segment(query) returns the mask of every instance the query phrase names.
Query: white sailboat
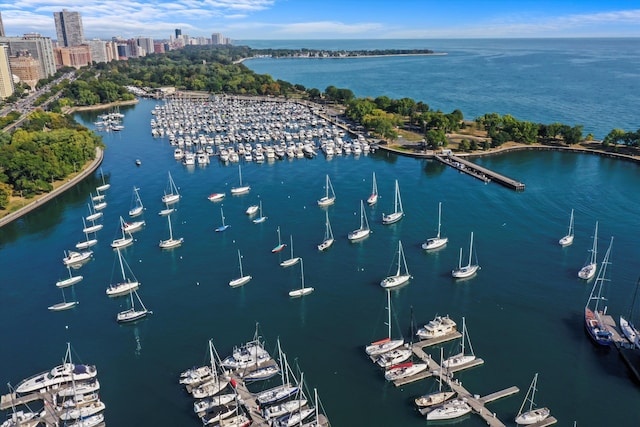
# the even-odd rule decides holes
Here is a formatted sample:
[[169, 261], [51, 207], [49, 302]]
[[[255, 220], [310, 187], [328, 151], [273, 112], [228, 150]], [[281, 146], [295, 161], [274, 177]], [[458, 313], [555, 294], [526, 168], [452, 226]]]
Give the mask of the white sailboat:
[[287, 245], [281, 242], [280, 228], [278, 225], [277, 229], [278, 239], [278, 243], [271, 251], [272, 253], [276, 253], [282, 251], [286, 246]]
[[209, 347], [211, 370], [211, 378], [207, 381], [190, 390], [193, 397], [197, 399], [201, 399], [216, 395], [222, 391], [229, 383], [227, 376], [221, 376], [217, 369], [221, 364], [220, 359], [211, 339], [209, 341]]
[[459, 264], [457, 269], [452, 270], [452, 277], [457, 278], [467, 278], [472, 276], [481, 268], [478, 264], [476, 258], [475, 264], [472, 264], [472, 260], [474, 255], [473, 248], [473, 232], [471, 232], [469, 254], [469, 258], [468, 263], [465, 267], [461, 265], [462, 259], [462, 247], [460, 250]]
[[566, 235], [560, 239], [559, 240], [559, 244], [564, 247], [564, 246], [568, 246], [572, 244], [574, 240], [574, 211], [572, 208], [571, 212], [570, 221], [567, 235]]
[[123, 222], [123, 224], [121, 224], [122, 230], [125, 232], [132, 233], [138, 231], [146, 224], [144, 220], [138, 220], [140, 221]]
[[376, 178], [375, 172], [373, 172], [373, 177], [372, 192], [370, 196], [368, 197], [367, 202], [371, 206], [376, 204], [378, 199], [378, 192]]
[[610, 346], [613, 342], [613, 333], [609, 330], [603, 317], [606, 313], [607, 307], [606, 305], [602, 308], [606, 301], [603, 291], [604, 284], [610, 280], [606, 278], [607, 266], [610, 264], [609, 259], [613, 241], [613, 235], [607, 250], [603, 259], [588, 300], [585, 306], [585, 327], [591, 338], [596, 344], [604, 346]]
[[439, 202], [438, 213], [438, 231], [436, 237], [428, 238], [427, 241], [422, 244], [422, 248], [425, 250], [431, 250], [440, 248], [444, 246], [448, 243], [448, 237], [441, 237], [441, 202]]
[[70, 265], [67, 265], [67, 268], [69, 276], [68, 278], [60, 280], [56, 282], [56, 287], [61, 288], [63, 288], [71, 286], [78, 283], [83, 280], [83, 276], [81, 275], [73, 276], [71, 272]]
[[336, 196], [333, 188], [328, 173], [326, 176], [325, 195], [317, 201], [319, 207], [324, 207], [332, 205], [335, 203]]
[[465, 398], [457, 398], [444, 403], [434, 408], [426, 414], [426, 420], [446, 420], [458, 418], [471, 412], [472, 408]]
[[382, 224], [391, 224], [399, 221], [404, 215], [400, 193], [398, 181], [396, 178], [395, 183], [394, 211], [395, 212], [388, 214], [382, 214]]
[[86, 218], [85, 216], [86, 221], [90, 221], [92, 222], [102, 217], [103, 213], [102, 212], [98, 212], [93, 209], [91, 204], [87, 204], [88, 210], [89, 210], [89, 214]]
[[[536, 373], [515, 419], [516, 424], [521, 425], [528, 425], [537, 423], [547, 418], [550, 414], [550, 410], [546, 407], [540, 408], [535, 407], [534, 399], [535, 397], [538, 373]], [[523, 412], [523, 410], [528, 401], [529, 403], [528, 411]]]
[[232, 187], [230, 191], [232, 195], [239, 195], [248, 193], [250, 190], [250, 186], [248, 185], [243, 185], [242, 178], [241, 167], [240, 163], [238, 166], [239, 172], [239, 186], [237, 187]]
[[124, 219], [120, 216], [120, 230], [122, 234], [122, 237], [117, 238], [112, 241], [111, 247], [115, 249], [119, 249], [128, 246], [132, 244], [134, 240], [132, 236], [129, 231], [125, 231], [125, 224]]
[[252, 276], [243, 274], [242, 257], [239, 250], [238, 251], [238, 257], [240, 273], [240, 277], [232, 280], [229, 282], [229, 286], [232, 287], [238, 287], [243, 285], [249, 282], [252, 278]]
[[619, 319], [620, 329], [631, 344], [632, 348], [635, 346], [636, 348], [640, 349], [640, 331], [637, 330], [633, 323], [633, 317], [634, 309], [636, 305], [636, 301], [640, 287], [640, 279], [638, 279], [635, 290], [628, 316], [626, 318], [621, 315]]
[[249, 216], [255, 215], [258, 211], [259, 209], [259, 205], [251, 205], [246, 209], [245, 214]]
[[306, 295], [311, 293], [315, 290], [314, 289], [313, 287], [306, 287], [305, 284], [304, 275], [303, 260], [299, 257], [301, 268], [301, 287], [298, 289], [292, 290], [289, 292], [289, 296], [292, 297], [298, 297]]
[[590, 249], [591, 254], [586, 264], [580, 269], [578, 273], [578, 277], [584, 280], [588, 280], [594, 277], [597, 269], [597, 242], [598, 226], [598, 222], [596, 222], [593, 240], [593, 245], [591, 251]]
[[91, 233], [95, 233], [103, 228], [103, 224], [96, 224], [92, 221], [91, 225], [88, 226], [86, 223], [85, 218], [83, 218], [83, 233], [87, 234]]
[[[450, 389], [443, 391], [442, 388], [442, 384], [443, 380], [442, 375], [442, 369], [438, 369], [438, 390], [434, 392], [428, 393], [418, 397], [414, 401], [417, 407], [422, 408], [429, 407], [441, 404], [455, 396], [456, 392]], [[441, 365], [443, 360], [443, 349], [441, 346], [440, 351], [440, 359]]]
[[294, 265], [298, 263], [302, 259], [299, 257], [294, 257], [293, 251], [293, 247], [292, 234], [290, 237], [290, 244], [291, 256], [289, 259], [285, 260], [280, 263], [280, 266], [285, 267], [293, 266]]
[[142, 214], [144, 210], [144, 207], [141, 201], [139, 194], [139, 188], [138, 188], [134, 186], [133, 189], [133, 196], [132, 207], [129, 211], [129, 216], [133, 218]]
[[96, 196], [91, 196], [92, 203], [93, 205], [93, 211], [95, 212], [100, 211], [106, 208], [107, 204], [104, 200], [105, 195], [101, 195], [100, 196], [99, 191]]
[[397, 270], [395, 275], [389, 276], [381, 281], [380, 286], [387, 289], [396, 287], [404, 284], [409, 281], [413, 277], [409, 274], [406, 262], [401, 241], [399, 241], [398, 245], [397, 266]]
[[80, 242], [79, 242], [75, 245], [76, 249], [82, 250], [87, 249], [90, 247], [94, 246], [99, 241], [95, 238], [90, 238], [88, 232], [85, 232], [85, 240]]
[[178, 247], [182, 244], [184, 239], [182, 237], [177, 239], [173, 238], [172, 228], [171, 217], [170, 215], [167, 216], [168, 220], [169, 234], [169, 238], [165, 240], [161, 240], [159, 244], [159, 247], [163, 249], [169, 249], [173, 248]]
[[223, 200], [225, 196], [225, 193], [213, 193], [208, 196], [208, 200], [209, 200], [212, 202], [217, 202]]
[[172, 213], [176, 210], [175, 208], [171, 208], [168, 204], [165, 204], [165, 209], [160, 210], [158, 213], [158, 215], [162, 216], [166, 216], [171, 214]]
[[386, 323], [388, 327], [388, 336], [384, 339], [373, 342], [364, 348], [367, 355], [372, 356], [379, 355], [392, 350], [396, 349], [400, 347], [404, 344], [404, 339], [402, 338], [394, 340], [391, 339], [392, 331], [391, 299], [389, 290], [387, 290], [387, 306], [388, 318]]
[[[136, 290], [132, 289], [129, 291], [130, 299], [130, 308], [122, 311], [117, 314], [116, 319], [118, 323], [128, 323], [136, 321], [141, 319], [147, 316], [148, 313], [153, 313], [145, 307]], [[137, 300], [141, 308], [136, 308], [135, 300]], [[134, 301], [134, 294], [136, 298]]]
[[89, 260], [92, 256], [93, 252], [90, 250], [79, 252], [73, 251], [69, 251], [64, 255], [66, 255], [63, 259], [64, 265], [73, 267], [78, 266]]
[[116, 297], [125, 295], [139, 288], [139, 283], [131, 271], [127, 263], [127, 268], [134, 280], [126, 276], [125, 271], [124, 265], [126, 264], [126, 260], [123, 260], [121, 253], [119, 249], [116, 250], [119, 263], [122, 277], [122, 281], [114, 284], [110, 284], [106, 291], [106, 295], [110, 297]]
[[361, 201], [360, 220], [361, 218], [360, 228], [353, 231], [349, 233], [347, 237], [351, 241], [356, 241], [361, 240], [369, 236], [371, 232], [368, 222], [365, 210], [364, 209], [364, 204], [362, 200]]
[[104, 174], [102, 168], [100, 168], [101, 177], [102, 181], [103, 184], [97, 187], [96, 188], [97, 191], [102, 192], [107, 190], [110, 188], [110, 184], [107, 184], [105, 181]]
[[225, 218], [224, 216], [222, 206], [220, 210], [221, 211], [221, 215], [222, 225], [216, 228], [215, 231], [218, 232], [223, 232], [227, 230], [230, 226], [231, 225], [225, 224]]
[[[448, 358], [442, 362], [442, 367], [449, 369], [457, 367], [471, 362], [476, 359], [470, 340], [466, 326], [465, 317], [463, 317], [463, 324], [461, 342], [461, 351], [457, 354]], [[467, 342], [469, 346], [465, 346], [465, 342]], [[465, 353], [468, 348], [469, 352]]]
[[104, 200], [105, 199], [105, 195], [100, 193], [98, 190], [95, 196], [93, 196], [90, 192], [91, 200], [94, 202], [99, 202]]
[[327, 249], [334, 243], [334, 239], [328, 215], [328, 211], [325, 211], [326, 216], [325, 223], [325, 232], [323, 241], [317, 246], [319, 251], [323, 251]]
[[267, 217], [263, 215], [262, 207], [262, 203], [260, 200], [259, 205], [259, 216], [251, 221], [256, 224], [265, 222], [267, 218]]
[[48, 307], [48, 310], [53, 311], [62, 311], [70, 309], [76, 306], [79, 302], [74, 300], [70, 301], [67, 301], [64, 290], [62, 287], [61, 290], [63, 298], [63, 302], [57, 303]]
[[181, 196], [175, 183], [170, 172], [168, 172], [168, 181], [167, 188], [164, 194], [161, 199], [166, 205], [170, 205], [176, 203], [180, 200]]

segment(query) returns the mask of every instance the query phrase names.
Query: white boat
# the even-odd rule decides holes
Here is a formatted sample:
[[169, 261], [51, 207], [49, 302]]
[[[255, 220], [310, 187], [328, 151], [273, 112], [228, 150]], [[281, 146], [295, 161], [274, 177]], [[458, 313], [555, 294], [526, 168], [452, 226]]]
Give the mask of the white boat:
[[171, 216], [167, 215], [168, 220], [169, 234], [169, 238], [165, 240], [160, 240], [159, 247], [162, 249], [169, 249], [181, 246], [184, 240], [182, 237], [177, 239], [173, 237], [172, 229]]
[[458, 418], [471, 412], [473, 408], [467, 403], [466, 399], [454, 399], [437, 406], [426, 414], [426, 420], [446, 420]]
[[328, 211], [325, 211], [326, 218], [325, 221], [325, 232], [323, 241], [317, 246], [318, 250], [323, 251], [331, 247], [334, 242], [334, 239], [329, 219], [328, 215]]
[[471, 232], [469, 254], [469, 258], [468, 263], [465, 267], [461, 265], [462, 259], [462, 248], [460, 249], [459, 264], [457, 269], [452, 270], [452, 277], [457, 278], [467, 278], [473, 276], [481, 268], [478, 264], [476, 258], [475, 264], [472, 264], [472, 260], [474, 255], [473, 248], [473, 232]]
[[145, 225], [145, 221], [143, 220], [139, 220], [141, 221], [124, 222], [121, 226], [123, 231], [127, 233], [131, 233], [137, 231], [138, 231]]
[[315, 290], [314, 289], [313, 287], [305, 287], [304, 274], [303, 261], [300, 257], [299, 259], [301, 267], [301, 287], [298, 289], [293, 290], [289, 291], [289, 296], [292, 297], [298, 297], [306, 295], [311, 293]]
[[267, 217], [263, 215], [262, 207], [262, 203], [260, 200], [259, 205], [259, 215], [258, 217], [253, 219], [252, 222], [256, 224], [265, 222], [267, 218]]
[[167, 188], [164, 194], [161, 199], [164, 204], [168, 205], [176, 203], [180, 200], [181, 196], [178, 191], [178, 189], [172, 177], [170, 172], [168, 172], [168, 181]]
[[278, 347], [280, 366], [281, 380], [281, 384], [272, 388], [263, 391], [256, 394], [256, 399], [259, 405], [263, 407], [282, 401], [299, 392], [300, 388], [296, 385], [292, 385], [290, 381], [290, 375], [295, 379], [287, 362], [285, 353], [281, 349], [279, 339], [278, 342]]
[[[456, 395], [456, 392], [450, 389], [443, 391], [442, 386], [443, 379], [442, 378], [442, 369], [438, 369], [438, 390], [433, 392], [427, 393], [418, 397], [414, 401], [418, 408], [427, 408], [432, 406], [439, 405], [452, 398]], [[441, 346], [440, 351], [440, 361], [442, 364], [443, 356], [443, 349]]]
[[376, 204], [378, 199], [378, 192], [376, 179], [375, 172], [373, 172], [373, 177], [372, 192], [370, 196], [368, 197], [367, 202], [371, 206]]
[[250, 190], [250, 186], [248, 185], [243, 185], [242, 178], [241, 167], [240, 163], [238, 166], [239, 172], [239, 186], [237, 187], [232, 187], [230, 191], [232, 195], [239, 195], [248, 193]]
[[411, 349], [407, 347], [400, 347], [395, 349], [388, 352], [382, 354], [377, 357], [376, 362], [380, 367], [385, 368], [389, 368], [395, 365], [401, 364], [411, 358], [412, 354], [413, 354]]
[[104, 416], [101, 412], [87, 417], [81, 418], [71, 423], [65, 423], [66, 427], [94, 427], [99, 425], [104, 422]]
[[440, 337], [455, 332], [457, 327], [456, 322], [449, 318], [448, 314], [447, 316], [436, 316], [416, 332], [417, 336], [422, 339], [430, 339]]
[[86, 221], [88, 221], [92, 222], [102, 217], [104, 213], [100, 212], [96, 212], [94, 208], [93, 210], [90, 204], [88, 204], [89, 214], [86, 218], [85, 216]]
[[100, 389], [100, 384], [97, 378], [93, 378], [89, 380], [78, 381], [74, 381], [67, 387], [59, 389], [56, 393], [60, 398], [79, 396], [96, 392]]
[[259, 205], [251, 205], [246, 209], [245, 214], [250, 216], [254, 215], [258, 212], [259, 208]]
[[400, 193], [398, 181], [396, 178], [395, 183], [394, 211], [395, 212], [388, 214], [382, 214], [382, 224], [391, 224], [399, 221], [404, 215]]
[[[603, 289], [605, 282], [610, 281], [606, 277], [608, 264], [610, 264], [609, 259], [613, 241], [613, 235], [609, 246], [601, 263], [601, 266], [585, 306], [585, 327], [591, 339], [597, 344], [603, 346], [610, 346], [613, 342], [613, 334], [608, 328], [603, 317], [606, 313], [607, 308], [606, 303], [606, 299], [603, 295]], [[602, 305], [605, 305], [603, 310]]]
[[[97, 244], [98, 240], [95, 238], [91, 238], [89, 237], [89, 233], [85, 233], [85, 240], [77, 243], [75, 246], [77, 250], [84, 250]], [[86, 229], [86, 224], [85, 227]]]
[[99, 399], [99, 395], [94, 392], [83, 394], [76, 394], [67, 399], [63, 400], [60, 407], [65, 408], [73, 408], [86, 405], [90, 403], [97, 402]]
[[30, 411], [16, 410], [14, 408], [13, 412], [7, 416], [7, 420], [0, 424], [0, 427], [13, 427], [26, 426], [35, 425], [30, 421], [35, 421], [34, 419], [39, 415], [34, 412]]
[[126, 264], [126, 260], [123, 260], [120, 250], [116, 249], [120, 267], [122, 277], [122, 281], [114, 284], [110, 284], [106, 291], [106, 295], [110, 297], [114, 297], [123, 296], [133, 291], [138, 289], [140, 284], [134, 276], [127, 263], [127, 268], [134, 280], [126, 276], [124, 266]]
[[361, 204], [360, 217], [361, 221], [360, 224], [360, 228], [353, 231], [348, 234], [348, 240], [352, 241], [358, 241], [368, 237], [371, 232], [364, 207], [363, 201], [361, 199]]
[[85, 235], [90, 233], [94, 233], [102, 229], [104, 225], [100, 224], [96, 224], [92, 221], [92, 225], [88, 226], [86, 225], [85, 218], [83, 218], [83, 230], [82, 230]]
[[53, 311], [62, 311], [70, 309], [78, 305], [78, 301], [73, 300], [71, 301], [67, 301], [64, 290], [64, 288], [61, 288], [61, 290], [63, 298], [63, 302], [57, 303], [48, 307], [48, 310]]
[[397, 266], [397, 270], [395, 275], [389, 276], [384, 279], [380, 282], [380, 286], [386, 289], [397, 287], [402, 285], [408, 282], [412, 277], [409, 273], [406, 262], [401, 241], [399, 241], [398, 245]]
[[63, 259], [63, 263], [67, 266], [77, 266], [85, 262], [91, 258], [93, 253], [91, 250], [79, 252], [73, 251], [68, 251]]
[[432, 250], [440, 248], [444, 246], [448, 243], [448, 237], [441, 237], [441, 202], [439, 202], [438, 215], [438, 231], [436, 237], [428, 238], [427, 241], [422, 244], [422, 248], [425, 250]]
[[572, 208], [571, 212], [570, 221], [567, 235], [566, 235], [560, 239], [559, 240], [559, 244], [564, 247], [564, 246], [568, 246], [572, 244], [574, 240], [574, 211]]
[[304, 408], [307, 404], [307, 399], [302, 398], [300, 399], [295, 399], [291, 400], [278, 404], [270, 406], [262, 410], [262, 415], [266, 420], [270, 420], [281, 417], [285, 415]]
[[195, 401], [193, 407], [195, 413], [204, 415], [204, 413], [213, 408], [217, 406], [225, 405], [231, 403], [236, 399], [237, 395], [234, 393], [229, 393], [225, 394], [212, 396], [202, 399]]
[[[528, 425], [538, 423], [547, 418], [550, 414], [550, 410], [545, 407], [539, 408], [535, 407], [534, 399], [535, 397], [537, 383], [538, 373], [536, 373], [515, 419], [516, 424], [521, 425]], [[523, 412], [523, 410], [528, 401], [529, 403], [528, 411]]]
[[[442, 362], [442, 367], [449, 370], [471, 362], [476, 359], [470, 340], [467, 328], [466, 329], [465, 317], [463, 317], [463, 327], [461, 341], [461, 351], [457, 354], [448, 358]], [[465, 347], [465, 342], [469, 344]], [[466, 353], [467, 348], [470, 352]]]
[[71, 272], [70, 265], [71, 264], [67, 264], [67, 268], [69, 276], [70, 277], [57, 281], [55, 285], [59, 288], [63, 288], [71, 286], [83, 280], [83, 276], [81, 275], [73, 276]]
[[171, 208], [167, 205], [165, 205], [165, 209], [160, 210], [158, 213], [159, 216], [165, 216], [169, 215], [175, 211], [176, 210], [175, 208]]
[[223, 232], [227, 230], [230, 226], [231, 225], [225, 224], [225, 218], [224, 216], [222, 206], [220, 209], [221, 213], [221, 217], [222, 225], [216, 228], [215, 229], [216, 232]]
[[258, 324], [256, 324], [256, 330], [252, 340], [239, 347], [234, 348], [232, 354], [219, 363], [223, 368], [235, 370], [245, 370], [265, 363], [271, 360], [271, 357], [268, 351], [264, 349], [264, 344], [259, 335], [258, 330]]
[[629, 312], [626, 318], [620, 315], [619, 322], [620, 328], [624, 335], [629, 341], [632, 348], [636, 347], [636, 348], [640, 349], [640, 331], [634, 326], [633, 321], [634, 315], [633, 315], [636, 304], [636, 300], [640, 289], [640, 279], [638, 279], [636, 287]]
[[102, 168], [100, 170], [102, 182], [103, 184], [97, 187], [96, 188], [97, 191], [102, 192], [107, 190], [110, 188], [110, 184], [107, 184], [105, 181], [104, 174]]
[[133, 189], [133, 197], [132, 206], [130, 210], [129, 211], [129, 216], [133, 218], [142, 214], [144, 210], [144, 207], [141, 201], [139, 194], [139, 188], [138, 188], [134, 186]]
[[[117, 314], [116, 319], [118, 323], [130, 323], [145, 318], [148, 314], [152, 312], [145, 307], [136, 290], [132, 288], [129, 292], [130, 298], [130, 307], [127, 309], [122, 311]], [[139, 302], [140, 308], [136, 308], [135, 300]], [[136, 298], [134, 299], [134, 293]]]
[[98, 400], [87, 405], [75, 408], [62, 410], [60, 416], [60, 420], [65, 421], [80, 419], [84, 419], [91, 416], [95, 415], [104, 410], [106, 406], [102, 401]]
[[212, 202], [216, 202], [220, 201], [225, 198], [225, 193], [213, 193], [208, 196], [208, 200]]
[[303, 408], [275, 420], [272, 426], [277, 427], [293, 427], [301, 425], [304, 420], [312, 416], [316, 411], [312, 408]]
[[598, 226], [598, 222], [596, 222], [593, 240], [593, 245], [591, 251], [590, 249], [591, 254], [586, 264], [580, 269], [578, 273], [578, 277], [584, 280], [588, 280], [594, 277], [597, 269], [597, 242]]
[[125, 231], [125, 224], [124, 219], [120, 216], [120, 230], [122, 234], [122, 237], [117, 238], [112, 241], [111, 246], [112, 248], [117, 249], [123, 248], [132, 244], [134, 240], [132, 236], [129, 232]]
[[298, 263], [302, 259], [299, 257], [294, 257], [293, 250], [293, 245], [292, 234], [290, 237], [290, 244], [291, 256], [290, 258], [285, 260], [280, 263], [280, 266], [285, 267], [293, 266], [294, 265]]
[[406, 362], [398, 365], [392, 366], [388, 368], [384, 375], [387, 381], [394, 381], [412, 376], [427, 370], [428, 366], [426, 363], [420, 363]]
[[278, 243], [271, 251], [272, 253], [276, 253], [282, 251], [286, 246], [287, 245], [281, 242], [280, 228], [278, 225], [277, 230], [278, 239]]
[[391, 304], [390, 292], [391, 291], [387, 290], [387, 310], [388, 318], [386, 323], [388, 327], [388, 334], [386, 338], [373, 342], [365, 347], [365, 351], [367, 355], [372, 356], [376, 356], [395, 349], [402, 346], [404, 343], [404, 339], [402, 338], [394, 340], [391, 339], [392, 333], [392, 318], [391, 311], [392, 313]]
[[278, 374], [280, 370], [278, 366], [274, 364], [257, 368], [250, 371], [241, 373], [242, 380], [246, 382], [260, 381], [268, 379]]
[[232, 287], [238, 287], [243, 285], [249, 282], [252, 278], [252, 276], [243, 274], [242, 261], [242, 257], [239, 250], [238, 251], [238, 257], [240, 273], [240, 277], [237, 278], [230, 281], [229, 282], [229, 286]]
[[332, 205], [335, 203], [336, 196], [328, 174], [326, 176], [325, 195], [317, 201], [319, 207], [324, 207]]
[[218, 427], [248, 427], [253, 421], [243, 414], [238, 414], [219, 421]]
[[105, 199], [105, 195], [104, 194], [100, 194], [98, 190], [96, 196], [92, 196], [91, 194], [91, 200], [94, 202], [99, 202], [104, 200]]
[[218, 365], [219, 357], [217, 357], [217, 353], [213, 347], [213, 341], [209, 340], [211, 363], [212, 379], [202, 384], [195, 388], [191, 389], [192, 396], [197, 399], [201, 399], [217, 395], [229, 384], [229, 380], [225, 377], [219, 376], [217, 365]]
[[211, 408], [210, 410], [200, 417], [203, 425], [217, 425], [222, 420], [231, 416], [236, 413], [237, 407], [235, 404], [226, 404]]

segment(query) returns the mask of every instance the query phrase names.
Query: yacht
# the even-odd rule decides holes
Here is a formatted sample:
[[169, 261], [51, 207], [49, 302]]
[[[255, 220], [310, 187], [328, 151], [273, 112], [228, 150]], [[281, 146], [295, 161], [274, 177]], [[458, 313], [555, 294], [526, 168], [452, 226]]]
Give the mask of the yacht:
[[456, 323], [451, 319], [447, 316], [436, 316], [416, 332], [417, 336], [422, 339], [430, 339], [440, 337], [452, 333], [456, 331]]

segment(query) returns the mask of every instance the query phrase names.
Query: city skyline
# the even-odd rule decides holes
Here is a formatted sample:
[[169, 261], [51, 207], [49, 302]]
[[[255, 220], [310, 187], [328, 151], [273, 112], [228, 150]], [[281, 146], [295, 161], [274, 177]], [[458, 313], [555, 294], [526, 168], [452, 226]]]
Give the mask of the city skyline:
[[541, 0], [516, 2], [459, 0], [452, 2], [439, 2], [424, 0], [406, 0], [398, 2], [370, 0], [364, 8], [362, 2], [325, 0], [321, 9], [313, 3], [291, 0], [239, 0], [205, 1], [195, 4], [186, 0], [146, 2], [84, 1], [70, 0], [65, 3], [37, 0], [28, 0], [14, 4], [0, 4], [6, 36], [14, 36], [35, 32], [56, 39], [56, 30], [52, 13], [65, 9], [81, 13], [86, 39], [96, 38], [107, 39], [117, 36], [126, 38], [143, 35], [166, 40], [178, 28], [191, 37], [210, 37], [212, 33], [221, 33], [235, 40], [274, 39], [481, 38], [562, 37], [640, 37], [640, 8], [631, 8], [625, 0], [613, 0], [605, 3], [597, 0], [586, 0], [582, 2]]

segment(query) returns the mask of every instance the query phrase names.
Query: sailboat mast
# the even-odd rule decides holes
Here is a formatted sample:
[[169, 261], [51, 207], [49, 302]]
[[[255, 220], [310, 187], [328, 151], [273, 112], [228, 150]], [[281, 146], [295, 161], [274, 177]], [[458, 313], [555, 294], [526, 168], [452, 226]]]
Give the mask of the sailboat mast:
[[465, 317], [463, 317], [463, 334], [461, 342], [461, 351], [462, 355], [464, 355], [465, 345], [466, 327]]
[[173, 240], [172, 231], [171, 216], [172, 215], [168, 215], [168, 223], [170, 236], [169, 237], [170, 240]]
[[396, 276], [400, 275], [401, 266], [402, 250], [402, 246], [401, 241], [399, 241], [398, 250], [398, 256], [397, 271]]
[[120, 265], [121, 269], [121, 273], [123, 278], [123, 282], [126, 281], [123, 265], [122, 259], [121, 255], [120, 250], [118, 247], [117, 250]]
[[470, 244], [469, 255], [469, 260], [468, 265], [470, 268], [472, 260], [473, 240], [473, 232], [471, 232]]
[[305, 286], [304, 281], [304, 276], [303, 261], [301, 257], [300, 261], [301, 267], [301, 289], [304, 289]]
[[438, 229], [437, 236], [438, 240], [440, 238], [441, 226], [441, 202], [439, 202], [439, 206], [438, 223]]
[[243, 277], [243, 273], [241, 257], [240, 251], [238, 250], [239, 265], [240, 271], [240, 277]]
[[388, 323], [387, 321], [388, 329], [388, 334], [389, 340], [391, 337], [391, 305], [390, 292], [391, 291], [387, 290], [387, 296], [388, 302], [387, 306], [388, 316]]

